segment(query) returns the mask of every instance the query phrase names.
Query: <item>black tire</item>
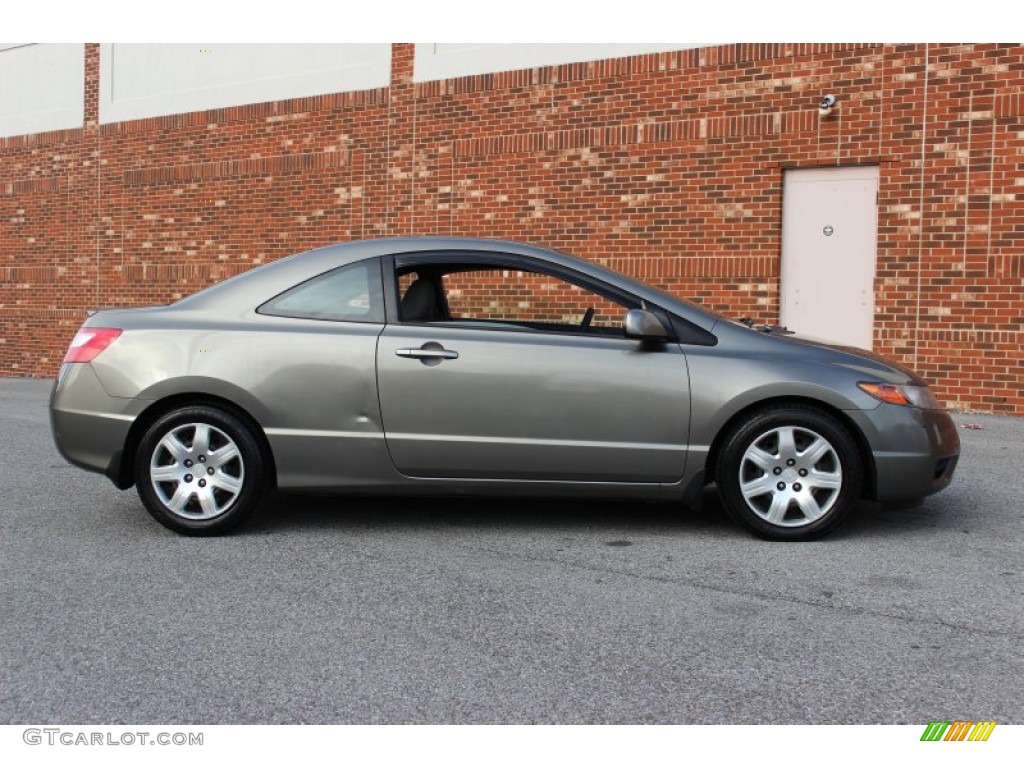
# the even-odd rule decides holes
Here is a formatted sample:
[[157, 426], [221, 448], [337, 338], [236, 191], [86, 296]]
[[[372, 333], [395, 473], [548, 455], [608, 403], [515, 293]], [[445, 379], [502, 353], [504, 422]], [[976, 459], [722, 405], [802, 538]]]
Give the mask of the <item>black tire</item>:
[[135, 459], [135, 477], [138, 494], [151, 515], [164, 526], [179, 533], [196, 536], [217, 535], [228, 532], [249, 518], [260, 505], [269, 489], [268, 462], [251, 428], [237, 416], [219, 408], [204, 405], [179, 408], [164, 415], [151, 425], [139, 443]]
[[855, 441], [849, 430], [834, 417], [821, 410], [809, 406], [792, 405], [765, 408], [732, 428], [725, 438], [717, 459], [715, 477], [726, 511], [739, 523], [760, 537], [775, 540], [810, 540], [826, 535], [840, 525], [860, 498], [863, 482], [863, 463]]

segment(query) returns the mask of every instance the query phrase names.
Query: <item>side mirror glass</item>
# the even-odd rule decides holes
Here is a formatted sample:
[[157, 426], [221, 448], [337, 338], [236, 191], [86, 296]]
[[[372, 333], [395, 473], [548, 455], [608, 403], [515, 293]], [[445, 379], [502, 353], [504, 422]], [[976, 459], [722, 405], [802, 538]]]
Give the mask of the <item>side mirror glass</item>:
[[626, 337], [650, 341], [664, 341], [672, 337], [658, 317], [650, 311], [639, 309], [632, 309], [627, 312], [624, 323]]

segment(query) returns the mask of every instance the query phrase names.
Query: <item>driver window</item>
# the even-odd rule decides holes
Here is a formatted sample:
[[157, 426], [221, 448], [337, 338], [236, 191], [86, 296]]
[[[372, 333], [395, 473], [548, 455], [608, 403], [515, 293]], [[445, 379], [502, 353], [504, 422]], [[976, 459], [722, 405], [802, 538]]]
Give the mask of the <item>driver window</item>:
[[[491, 324], [495, 326], [552, 332], [589, 333], [621, 336], [623, 332], [623, 319], [629, 307], [582, 287], [550, 275], [518, 269], [449, 267], [434, 275], [434, 292], [443, 296], [429, 321], [465, 325]], [[400, 294], [406, 306], [420, 305], [420, 299], [409, 294], [412, 284], [426, 277], [422, 275], [399, 275]]]

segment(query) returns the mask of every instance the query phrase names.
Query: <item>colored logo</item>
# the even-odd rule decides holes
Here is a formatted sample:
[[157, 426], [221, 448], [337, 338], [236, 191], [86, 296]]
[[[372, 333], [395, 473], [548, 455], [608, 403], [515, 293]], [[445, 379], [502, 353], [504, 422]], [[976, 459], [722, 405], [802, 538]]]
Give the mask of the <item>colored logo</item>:
[[920, 739], [922, 741], [987, 741], [997, 724], [997, 721], [930, 721]]

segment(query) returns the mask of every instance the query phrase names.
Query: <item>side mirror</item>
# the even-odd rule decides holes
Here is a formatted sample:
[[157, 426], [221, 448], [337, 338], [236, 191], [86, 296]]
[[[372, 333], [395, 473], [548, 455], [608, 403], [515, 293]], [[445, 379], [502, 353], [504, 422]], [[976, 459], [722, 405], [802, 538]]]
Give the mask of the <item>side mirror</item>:
[[625, 337], [648, 341], [665, 341], [671, 338], [671, 334], [666, 329], [659, 318], [651, 312], [643, 309], [632, 309], [627, 312], [624, 323]]

